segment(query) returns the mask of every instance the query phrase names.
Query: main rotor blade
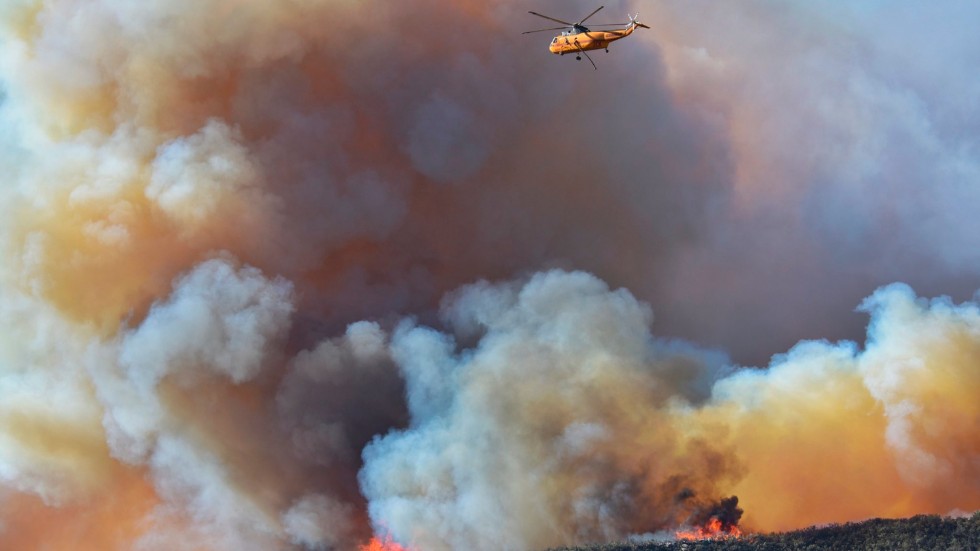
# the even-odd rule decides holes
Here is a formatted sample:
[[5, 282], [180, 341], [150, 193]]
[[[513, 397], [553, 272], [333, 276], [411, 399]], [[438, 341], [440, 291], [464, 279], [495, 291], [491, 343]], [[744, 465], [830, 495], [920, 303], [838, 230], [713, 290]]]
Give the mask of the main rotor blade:
[[523, 32], [520, 34], [527, 34], [539, 32], [549, 31], [562, 30], [567, 29], [567, 27], [559, 27], [555, 28], [550, 28]]
[[575, 24], [571, 23], [551, 17], [543, 15], [539, 13], [533, 11], [529, 11], [530, 14], [550, 20], [556, 22], [563, 24], [569, 27], [573, 27]]
[[578, 25], [580, 25], [586, 21], [588, 19], [604, 8], [604, 6], [601, 6], [598, 8], [580, 21], [579, 20]]

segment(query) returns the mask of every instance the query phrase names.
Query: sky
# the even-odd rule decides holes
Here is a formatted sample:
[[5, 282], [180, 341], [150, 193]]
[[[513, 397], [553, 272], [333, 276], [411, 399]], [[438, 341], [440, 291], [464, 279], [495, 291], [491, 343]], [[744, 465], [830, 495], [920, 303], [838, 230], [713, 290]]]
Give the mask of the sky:
[[413, 549], [524, 549], [669, 535], [697, 524], [724, 499], [738, 495], [743, 529], [765, 531], [876, 517], [964, 513], [980, 509], [980, 330], [980, 254], [980, 107], [978, 5], [969, 1], [610, 1], [589, 23], [626, 23], [628, 12], [650, 27], [591, 55], [598, 67], [547, 52], [551, 33], [519, 34], [551, 25], [528, 10], [574, 21], [596, 8], [582, 1], [289, 0], [145, 1], [7, 0], [0, 10], [0, 547], [68, 549], [355, 549], [377, 536]]

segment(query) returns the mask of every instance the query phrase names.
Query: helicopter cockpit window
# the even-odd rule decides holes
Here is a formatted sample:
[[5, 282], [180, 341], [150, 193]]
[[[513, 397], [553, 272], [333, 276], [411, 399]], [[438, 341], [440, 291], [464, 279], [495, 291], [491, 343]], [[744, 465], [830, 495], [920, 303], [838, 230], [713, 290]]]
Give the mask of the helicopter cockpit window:
[[558, 37], [554, 37], [556, 38], [553, 38], [552, 44], [553, 44], [557, 43], [558, 39]]

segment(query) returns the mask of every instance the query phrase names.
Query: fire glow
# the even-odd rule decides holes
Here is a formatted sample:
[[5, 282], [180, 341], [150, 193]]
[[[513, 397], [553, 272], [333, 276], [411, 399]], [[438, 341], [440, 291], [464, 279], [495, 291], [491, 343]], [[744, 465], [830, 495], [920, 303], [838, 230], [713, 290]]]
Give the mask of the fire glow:
[[359, 551], [413, 551], [412, 549], [403, 546], [396, 542], [389, 536], [382, 537], [374, 536], [369, 543], [360, 546]]
[[717, 518], [711, 518], [705, 526], [696, 527], [690, 531], [677, 531], [675, 534], [676, 539], [681, 540], [725, 539], [732, 538], [737, 538], [742, 536], [742, 532], [737, 525], [730, 525], [726, 526], [722, 521]]
[[[959, 297], [972, 296], [980, 267], [975, 251], [977, 188], [980, 111], [959, 92], [972, 84], [973, 14], [915, 17], [917, 8], [859, 8], [845, 26], [805, 2], [783, 2], [744, 18], [745, 3], [714, 3], [710, 19], [684, 2], [663, 2], [647, 31], [591, 79], [517, 35], [528, 16], [519, 2], [413, 0], [405, 2], [220, 0], [216, 2], [17, 0], [0, 4], [0, 416], [0, 549], [201, 549], [235, 551], [335, 549], [367, 551], [545, 549], [656, 533], [699, 540], [777, 531], [855, 519], [980, 510], [980, 461], [980, 299], [921, 298], [895, 278]], [[952, 40], [924, 41], [919, 63], [908, 63], [904, 35], [928, 24]], [[936, 59], [962, 65], [933, 72]]]

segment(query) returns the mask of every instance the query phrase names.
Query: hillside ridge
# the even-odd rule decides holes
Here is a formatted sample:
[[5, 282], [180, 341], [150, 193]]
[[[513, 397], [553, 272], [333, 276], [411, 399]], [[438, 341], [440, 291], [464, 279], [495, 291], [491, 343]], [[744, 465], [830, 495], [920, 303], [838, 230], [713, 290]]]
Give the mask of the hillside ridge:
[[824, 550], [843, 551], [980, 551], [980, 510], [970, 516], [954, 518], [935, 515], [922, 515], [901, 519], [885, 519], [877, 518], [864, 521], [810, 527], [790, 532], [763, 534], [750, 534], [743, 537], [711, 540], [686, 540], [663, 542], [637, 542], [558, 548], [550, 551], [790, 551], [820, 551]]

